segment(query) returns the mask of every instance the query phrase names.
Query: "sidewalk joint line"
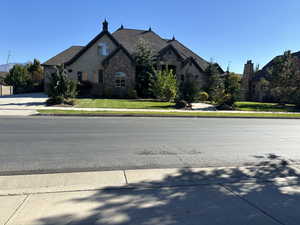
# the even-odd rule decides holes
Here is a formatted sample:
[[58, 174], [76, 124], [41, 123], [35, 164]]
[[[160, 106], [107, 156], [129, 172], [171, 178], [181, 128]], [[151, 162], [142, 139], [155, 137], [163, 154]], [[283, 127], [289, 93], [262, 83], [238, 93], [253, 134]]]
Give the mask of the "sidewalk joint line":
[[124, 177], [125, 179], [126, 185], [128, 185], [128, 181], [125, 170], [123, 170]]
[[276, 222], [281, 225], [286, 225], [281, 221], [264, 210], [255, 204], [244, 198], [236, 192], [231, 189], [231, 188], [226, 186], [226, 184], [221, 184], [220, 182], [219, 186], [220, 185], [235, 196], [237, 197], [246, 203], [250, 206], [254, 208], [260, 212], [264, 215], [270, 218]]
[[8, 219], [4, 224], [5, 225], [7, 225], [14, 216], [24, 204], [26, 202], [30, 195], [28, 194], [19, 205]]

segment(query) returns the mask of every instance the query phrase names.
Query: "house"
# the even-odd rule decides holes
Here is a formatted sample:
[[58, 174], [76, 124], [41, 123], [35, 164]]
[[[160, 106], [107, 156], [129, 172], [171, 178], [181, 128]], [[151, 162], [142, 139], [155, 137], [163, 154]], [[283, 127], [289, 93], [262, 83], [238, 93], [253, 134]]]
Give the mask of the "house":
[[4, 84], [4, 80], [5, 78], [9, 73], [8, 72], [4, 72], [0, 71], [0, 84]]
[[[261, 69], [257, 71], [254, 70], [254, 65], [251, 60], [248, 60], [246, 64], [244, 66], [244, 71], [243, 75], [241, 88], [242, 94], [242, 99], [246, 100], [257, 101], [273, 101], [275, 100], [271, 97], [269, 88], [267, 86], [265, 81], [271, 80], [270, 79], [270, 72], [272, 67], [276, 61], [280, 56], [276, 56]], [[299, 66], [299, 71], [300, 69], [300, 51], [297, 52], [293, 53], [292, 54], [292, 55], [296, 61], [297, 69]]]
[[183, 82], [188, 79], [191, 79], [198, 84], [200, 88], [205, 86], [207, 82], [207, 76], [205, 72], [210, 63], [196, 54], [173, 37], [172, 39], [165, 39], [156, 34], [150, 27], [149, 30], [126, 29], [123, 25], [113, 33], [109, 33], [108, 23], [105, 19], [103, 23], [102, 31], [92, 40], [85, 46], [73, 46], [69, 48], [43, 63], [45, 74], [45, 88], [49, 82], [49, 77], [55, 70], [55, 66], [63, 64], [68, 72], [69, 75], [72, 79], [80, 81], [88, 81], [92, 83], [92, 87], [91, 94], [99, 96], [106, 96], [108, 95], [120, 97], [126, 97], [130, 91], [135, 88], [136, 69], [134, 57], [136, 52], [137, 43], [142, 39], [148, 42], [156, 57], [157, 68], [164, 68], [166, 65], [175, 71], [178, 81]]

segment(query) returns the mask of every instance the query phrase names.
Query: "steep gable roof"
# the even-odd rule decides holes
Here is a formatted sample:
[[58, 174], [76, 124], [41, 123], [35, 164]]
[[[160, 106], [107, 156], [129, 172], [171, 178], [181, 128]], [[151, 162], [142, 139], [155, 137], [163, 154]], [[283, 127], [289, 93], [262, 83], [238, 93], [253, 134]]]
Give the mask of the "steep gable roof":
[[180, 42], [176, 40], [171, 40], [167, 42], [171, 44], [172, 44], [180, 53], [184, 59], [191, 58], [193, 58], [203, 71], [205, 71], [209, 65], [209, 63], [205, 60], [196, 54], [188, 48], [185, 46]]
[[209, 63], [178, 41], [174, 39], [162, 39], [159, 35], [152, 31], [146, 30], [128, 29], [119, 29], [112, 34], [115, 38], [119, 42], [132, 54], [135, 52], [137, 43], [139, 39], [143, 39], [148, 41], [154, 53], [158, 53], [168, 46], [168, 45], [172, 45], [177, 51], [182, 59], [186, 59], [191, 57], [195, 59], [196, 62], [204, 72], [209, 65]]
[[[178, 41], [174, 39], [164, 39], [150, 29], [148, 30], [128, 29], [122, 27], [111, 34], [107, 31], [103, 31], [99, 34], [91, 41], [85, 46], [73, 46], [45, 62], [43, 65], [56, 65], [63, 64], [70, 65], [75, 61], [91, 47], [95, 43], [103, 36], [106, 35], [117, 45], [117, 48], [123, 48], [126, 54], [133, 56], [136, 50], [137, 44], [140, 39], [146, 40], [150, 45], [154, 53], [158, 55], [171, 46], [178, 56], [184, 61], [190, 58], [193, 58], [195, 62], [202, 71], [205, 71], [209, 64], [210, 63], [202, 58]], [[108, 56], [108, 60], [109, 58], [112, 56]]]
[[49, 66], [60, 65], [65, 63], [72, 59], [79, 51], [85, 47], [82, 46], [73, 46], [67, 49], [55, 56], [50, 59], [42, 64], [44, 66]]
[[165, 40], [163, 39], [158, 35], [152, 31], [147, 30], [127, 29], [119, 29], [112, 34], [115, 39], [127, 49], [130, 54], [134, 54], [136, 50], [137, 44], [140, 39], [143, 39], [149, 42], [150, 46], [154, 53], [158, 53], [166, 44]]

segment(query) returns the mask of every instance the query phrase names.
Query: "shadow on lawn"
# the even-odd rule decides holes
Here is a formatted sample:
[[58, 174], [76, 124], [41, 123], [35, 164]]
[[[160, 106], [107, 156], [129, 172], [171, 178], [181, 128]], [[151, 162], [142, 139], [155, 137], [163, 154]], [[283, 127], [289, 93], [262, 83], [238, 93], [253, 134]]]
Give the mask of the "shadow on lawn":
[[[86, 196], [69, 200], [68, 203], [76, 205], [86, 211], [86, 217], [80, 217], [75, 214], [67, 214], [56, 217], [41, 218], [38, 224], [49, 225], [72, 224], [72, 225], [121, 224], [154, 225], [161, 224], [166, 225], [197, 224], [215, 224], [230, 225], [259, 224], [265, 225], [272, 224], [300, 224], [300, 217], [299, 212], [300, 202], [298, 174], [286, 161], [275, 155], [268, 155], [263, 162], [258, 164], [256, 168], [250, 169], [241, 168], [237, 169], [231, 168], [206, 171], [202, 170], [196, 171], [187, 168], [179, 170], [178, 174], [173, 176], [166, 176], [163, 180], [155, 182], [145, 182], [133, 184], [131, 189], [115, 189], [109, 188], [86, 194]], [[290, 181], [289, 186], [285, 183], [269, 180], [289, 176], [297, 177]], [[92, 208], [86, 209], [84, 205], [88, 203], [96, 204]], [[212, 183], [209, 185], [202, 185], [206, 183]], [[248, 181], [251, 176], [251, 182]]]

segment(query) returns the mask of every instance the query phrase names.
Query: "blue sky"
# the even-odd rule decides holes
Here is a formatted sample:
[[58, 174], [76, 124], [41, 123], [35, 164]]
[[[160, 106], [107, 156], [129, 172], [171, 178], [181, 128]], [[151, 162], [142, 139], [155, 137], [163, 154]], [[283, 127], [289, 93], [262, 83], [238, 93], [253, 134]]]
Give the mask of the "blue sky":
[[0, 64], [5, 64], [9, 49], [12, 54], [10, 62], [25, 62], [38, 58], [43, 62], [72, 45], [85, 45], [96, 35], [101, 31], [101, 23], [105, 17], [109, 20], [110, 31], [117, 29], [122, 23], [127, 28], [148, 29], [150, 25], [154, 31], [166, 38], [170, 38], [174, 35], [179, 40], [208, 61], [212, 60], [218, 62], [225, 70], [229, 62], [231, 71], [241, 73], [246, 60], [251, 59], [262, 66], [275, 56], [286, 50], [299, 51], [300, 47], [299, 39], [300, 35], [300, 0], [253, 0], [249, 1], [243, 0], [156, 0], [147, 1], [137, 0], [111, 0], [107, 1], [97, 0], [21, 0], [2, 0], [0, 4], [1, 11], [0, 16]]

